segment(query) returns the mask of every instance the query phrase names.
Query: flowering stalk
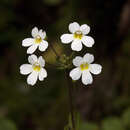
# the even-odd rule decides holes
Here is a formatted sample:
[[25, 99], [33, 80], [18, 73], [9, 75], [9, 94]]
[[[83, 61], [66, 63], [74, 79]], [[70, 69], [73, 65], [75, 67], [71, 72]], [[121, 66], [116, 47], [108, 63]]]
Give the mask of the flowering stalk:
[[67, 68], [65, 71], [67, 83], [68, 88], [69, 102], [70, 108], [71, 118], [72, 126], [72, 130], [76, 130], [75, 123], [74, 111], [73, 102], [73, 93], [72, 95], [73, 90], [73, 86], [72, 82], [68, 76], [69, 73]]
[[[57, 62], [59, 66], [57, 66], [57, 68], [65, 70], [65, 75], [67, 82], [69, 98], [70, 110], [71, 116], [72, 128], [69, 128], [69, 130], [76, 130], [73, 103], [73, 85], [72, 80], [76, 81], [77, 80], [81, 79], [83, 84], [86, 85], [92, 84], [93, 80], [93, 78], [92, 74], [96, 75], [101, 73], [102, 69], [102, 66], [98, 64], [93, 63], [94, 61], [94, 57], [92, 54], [86, 53], [83, 57], [79, 56], [74, 57], [73, 59], [74, 52], [69, 56], [64, 55], [66, 54], [59, 55], [56, 51], [52, 44], [49, 44], [46, 40], [46, 32], [41, 29], [40, 31], [36, 26], [34, 29], [33, 27], [31, 34], [32, 34], [32, 38], [27, 38], [22, 41], [22, 46], [24, 47], [28, 47], [27, 52], [27, 54], [31, 54], [28, 58], [28, 60], [29, 64], [24, 64], [20, 66], [20, 73], [24, 75], [28, 75], [27, 79], [27, 83], [32, 86], [36, 84], [37, 80], [43, 81], [47, 76], [47, 72], [45, 68], [45, 61], [43, 57], [41, 56], [38, 57], [34, 54], [33, 53], [37, 50], [44, 52], [47, 50], [48, 46], [49, 45], [55, 54], [57, 58]], [[63, 34], [60, 38], [63, 44], [67, 44], [71, 43], [71, 49], [76, 52], [78, 52], [82, 50], [83, 46], [88, 47], [92, 47], [95, 43], [94, 39], [90, 36], [87, 35], [90, 31], [90, 27], [86, 24], [84, 24], [80, 26], [77, 22], [72, 22], [74, 23], [69, 24], [69, 29], [70, 33]], [[70, 72], [69, 70], [72, 66], [72, 62], [75, 67]]]

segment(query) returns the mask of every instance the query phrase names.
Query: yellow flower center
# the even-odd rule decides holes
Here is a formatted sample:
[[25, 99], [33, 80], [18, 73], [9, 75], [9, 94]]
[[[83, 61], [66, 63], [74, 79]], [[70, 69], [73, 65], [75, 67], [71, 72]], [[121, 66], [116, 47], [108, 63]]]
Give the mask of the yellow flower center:
[[33, 70], [39, 72], [41, 70], [41, 66], [37, 63], [36, 62], [33, 66]]
[[82, 71], [89, 69], [89, 64], [88, 63], [84, 63], [80, 65], [81, 72]]
[[38, 35], [37, 37], [36, 35], [35, 42], [36, 44], [40, 44], [42, 42], [42, 38]]
[[74, 38], [76, 39], [80, 39], [81, 40], [83, 36], [82, 32], [80, 31], [76, 31], [74, 34]]

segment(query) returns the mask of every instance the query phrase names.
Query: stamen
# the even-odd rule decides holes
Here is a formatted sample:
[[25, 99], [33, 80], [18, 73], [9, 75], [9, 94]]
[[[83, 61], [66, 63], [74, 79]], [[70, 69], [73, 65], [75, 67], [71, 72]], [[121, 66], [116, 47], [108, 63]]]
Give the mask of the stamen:
[[33, 66], [33, 70], [39, 72], [41, 70], [41, 66], [37, 63], [36, 62]]
[[83, 36], [82, 32], [80, 31], [76, 31], [74, 34], [74, 38], [76, 39], [80, 39], [81, 40]]
[[35, 42], [37, 44], [38, 44], [42, 42], [42, 38], [38, 35], [37, 37], [36, 35]]
[[88, 63], [84, 63], [80, 65], [80, 67], [81, 71], [89, 69], [89, 64]]

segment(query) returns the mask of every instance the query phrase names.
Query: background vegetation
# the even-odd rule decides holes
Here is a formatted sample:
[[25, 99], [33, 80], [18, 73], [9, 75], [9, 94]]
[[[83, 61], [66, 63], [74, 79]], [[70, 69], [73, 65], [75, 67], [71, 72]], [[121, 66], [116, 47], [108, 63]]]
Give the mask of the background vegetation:
[[[90, 35], [94, 38], [96, 42], [93, 48], [84, 48], [83, 51], [76, 55], [83, 55], [87, 52], [93, 53], [95, 56], [95, 60], [103, 66], [103, 73], [94, 77], [94, 84], [84, 87], [80, 81], [76, 82], [74, 87], [75, 89], [74, 96], [76, 109], [79, 113], [76, 124], [79, 130], [130, 130], [130, 34], [129, 30], [130, 26], [130, 1], [126, 0], [50, 0], [0, 0], [0, 130], [63, 130], [68, 122], [68, 116], [69, 108], [68, 101], [67, 84], [66, 84], [64, 71], [56, 69], [50, 65], [46, 65], [48, 72], [48, 78], [43, 82], [38, 82], [33, 88], [27, 85], [25, 76], [20, 75], [19, 70], [20, 65], [27, 62], [26, 48], [21, 47], [21, 43], [24, 38], [32, 36], [30, 34], [31, 29], [35, 26], [45, 29], [48, 37], [48, 41], [52, 44], [59, 54], [64, 53], [69, 54], [71, 50], [69, 45], [62, 45], [59, 38], [61, 34], [68, 31], [68, 24], [71, 22], [76, 21], [81, 24], [86, 23], [91, 26], [91, 31]], [[47, 52], [42, 54], [48, 63], [55, 64], [56, 56], [49, 48]]]

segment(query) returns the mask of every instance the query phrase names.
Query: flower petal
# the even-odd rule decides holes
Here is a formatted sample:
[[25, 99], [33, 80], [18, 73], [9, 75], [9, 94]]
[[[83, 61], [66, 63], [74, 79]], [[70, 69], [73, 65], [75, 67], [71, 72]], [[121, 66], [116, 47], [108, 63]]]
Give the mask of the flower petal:
[[33, 86], [36, 82], [38, 77], [38, 72], [34, 71], [27, 77], [27, 82], [28, 84]]
[[80, 30], [80, 25], [76, 22], [72, 22], [74, 23], [69, 24], [69, 30], [71, 33], [75, 33], [76, 31]]
[[45, 61], [41, 55], [38, 60], [38, 62], [43, 68], [45, 65]]
[[46, 76], [47, 78], [47, 72], [43, 67], [39, 73], [39, 80], [42, 81], [43, 81]]
[[90, 72], [96, 75], [101, 73], [102, 69], [102, 66], [98, 64], [91, 64], [90, 67]]
[[76, 56], [73, 60], [73, 65], [77, 66], [76, 67], [80, 66], [83, 61], [83, 58], [79, 56]]
[[33, 65], [36, 61], [37, 63], [37, 59], [38, 60], [36, 55], [32, 54], [34, 55], [30, 55], [28, 58], [29, 63]]
[[35, 52], [36, 48], [37, 50], [38, 45], [36, 44], [34, 44], [27, 49], [27, 54], [33, 54], [31, 53]]
[[42, 41], [39, 45], [39, 50], [41, 51], [45, 51], [48, 47], [48, 42], [44, 40], [42, 40]]
[[94, 39], [92, 37], [88, 36], [83, 36], [83, 38], [81, 39], [83, 43], [86, 47], [92, 47], [94, 43]]
[[72, 50], [77, 51], [81, 51], [82, 49], [82, 44], [80, 40], [74, 40], [71, 45]]
[[26, 75], [32, 72], [33, 71], [32, 66], [33, 65], [28, 64], [24, 64], [20, 66], [20, 72], [21, 74]]
[[22, 46], [26, 47], [30, 46], [34, 43], [34, 39], [32, 38], [27, 38], [22, 41]]
[[43, 40], [46, 36], [46, 32], [44, 31], [43, 33], [42, 28], [39, 32], [39, 35]]
[[35, 37], [38, 35], [38, 28], [36, 27], [35, 26], [32, 30], [32, 36]]
[[90, 72], [86, 71], [83, 71], [82, 76], [82, 81], [84, 85], [92, 84], [93, 80], [92, 75], [91, 76]]
[[78, 80], [81, 76], [81, 72], [79, 68], [78, 67], [73, 69], [70, 71], [70, 72], [69, 76], [74, 80]]
[[94, 56], [92, 54], [86, 53], [83, 58], [84, 62], [86, 62], [90, 64], [91, 63], [94, 61]]
[[90, 31], [90, 27], [86, 24], [84, 24], [80, 26], [80, 32], [81, 30], [84, 35], [85, 35], [89, 33]]
[[63, 34], [60, 38], [63, 44], [64, 43], [68, 43], [72, 42], [73, 38], [73, 34]]

